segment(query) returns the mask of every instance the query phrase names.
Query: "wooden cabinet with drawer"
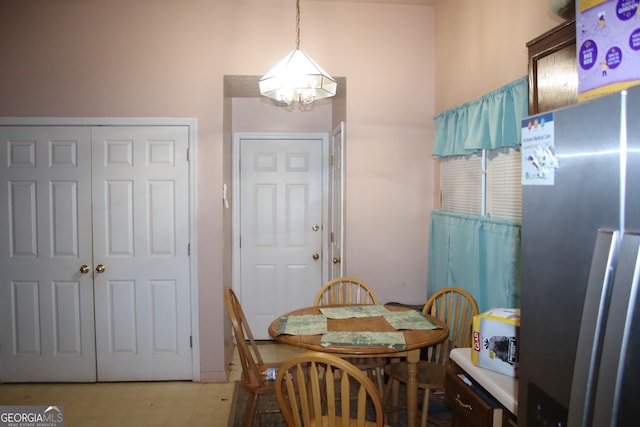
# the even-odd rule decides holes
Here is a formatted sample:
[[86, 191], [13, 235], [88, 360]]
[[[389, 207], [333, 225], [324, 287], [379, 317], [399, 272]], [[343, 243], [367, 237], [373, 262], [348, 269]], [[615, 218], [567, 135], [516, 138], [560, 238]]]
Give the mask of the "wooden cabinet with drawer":
[[467, 375], [455, 362], [451, 362], [447, 370], [445, 381], [445, 391], [447, 400], [452, 412], [452, 427], [480, 427], [515, 426], [515, 419], [511, 413], [502, 407], [500, 403]]

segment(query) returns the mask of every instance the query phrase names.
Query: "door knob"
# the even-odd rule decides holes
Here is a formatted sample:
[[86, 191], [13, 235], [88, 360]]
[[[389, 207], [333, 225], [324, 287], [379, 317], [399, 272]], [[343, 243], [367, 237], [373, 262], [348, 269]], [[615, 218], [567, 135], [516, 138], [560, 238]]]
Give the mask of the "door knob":
[[342, 260], [338, 257], [334, 257], [333, 259], [333, 263], [335, 264], [339, 264], [341, 261]]
[[86, 274], [90, 271], [90, 267], [89, 266], [85, 264], [86, 265], [82, 265], [79, 270], [81, 274]]
[[101, 264], [98, 264], [96, 267], [95, 271], [98, 273], [104, 273], [106, 269], [105, 265]]
[[312, 257], [314, 260], [318, 260], [320, 256], [317, 252], [313, 254]]
[[317, 224], [315, 224], [312, 226], [312, 230], [314, 231], [318, 231], [320, 228], [321, 227]]

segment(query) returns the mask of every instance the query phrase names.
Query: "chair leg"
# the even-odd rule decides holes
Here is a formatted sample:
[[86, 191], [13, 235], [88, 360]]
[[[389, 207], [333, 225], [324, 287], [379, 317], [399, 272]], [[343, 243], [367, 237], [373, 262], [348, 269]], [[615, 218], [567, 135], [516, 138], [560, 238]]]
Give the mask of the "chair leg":
[[255, 413], [257, 406], [259, 395], [257, 394], [251, 393], [246, 403], [243, 423], [244, 427], [252, 427]]
[[384, 392], [384, 369], [379, 367], [375, 369], [375, 373], [378, 387], [380, 394], [380, 396], [382, 396]]
[[[398, 416], [397, 411], [402, 408], [399, 405], [399, 382], [393, 378], [389, 377], [387, 385], [382, 396], [382, 404], [383, 410], [385, 417], [385, 422], [388, 424], [397, 424]], [[389, 405], [389, 397], [392, 396], [392, 402], [390, 407]], [[391, 416], [387, 414], [394, 414]]]
[[364, 369], [364, 371], [367, 376], [372, 382], [376, 383], [375, 372], [375, 368], [368, 368], [368, 367]]
[[373, 383], [377, 385], [381, 398], [384, 393], [384, 372], [383, 368], [378, 367], [366, 368], [366, 373]]
[[427, 427], [428, 414], [429, 410], [429, 404], [430, 390], [431, 389], [428, 388], [424, 389], [424, 394], [421, 415], [421, 427]]
[[386, 411], [388, 399], [390, 394], [391, 388], [394, 381], [394, 379], [389, 377], [387, 385], [382, 396], [382, 402], [383, 410], [385, 410]]
[[390, 392], [391, 386], [393, 379], [389, 377], [387, 385], [382, 396], [382, 405], [385, 425], [390, 425], [389, 416], [387, 410], [387, 403]]

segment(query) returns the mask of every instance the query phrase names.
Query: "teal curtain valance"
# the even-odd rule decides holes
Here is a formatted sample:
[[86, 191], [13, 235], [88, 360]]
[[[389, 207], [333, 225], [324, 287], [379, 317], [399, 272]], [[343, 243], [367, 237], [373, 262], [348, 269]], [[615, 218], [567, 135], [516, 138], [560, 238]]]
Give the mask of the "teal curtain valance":
[[525, 76], [479, 98], [438, 114], [435, 118], [435, 143], [433, 155], [439, 157], [471, 154], [477, 150], [519, 146], [521, 142], [521, 120], [528, 115], [528, 77]]
[[494, 308], [511, 308], [520, 307], [520, 225], [514, 222], [477, 216], [453, 214], [434, 209], [431, 219], [429, 251], [428, 287], [430, 295], [438, 289], [450, 286], [459, 287], [469, 291], [477, 301], [481, 312]]

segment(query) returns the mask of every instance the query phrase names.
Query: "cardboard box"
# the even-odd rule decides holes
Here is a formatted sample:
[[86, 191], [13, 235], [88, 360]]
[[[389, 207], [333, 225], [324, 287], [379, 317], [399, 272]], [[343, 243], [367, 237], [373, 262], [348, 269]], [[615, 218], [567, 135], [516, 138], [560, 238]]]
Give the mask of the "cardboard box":
[[473, 322], [473, 338], [472, 361], [474, 365], [507, 375], [514, 377], [518, 377], [518, 346], [520, 319], [520, 309], [499, 308], [490, 310], [474, 317]]
[[578, 101], [585, 101], [603, 95], [619, 91], [640, 83], [640, 26], [638, 22], [640, 11], [638, 0], [576, 0], [576, 39], [578, 82]]

